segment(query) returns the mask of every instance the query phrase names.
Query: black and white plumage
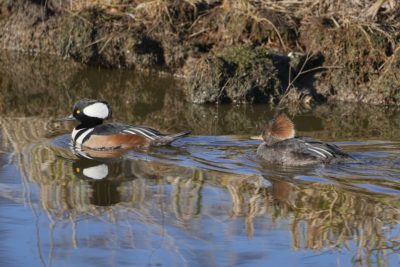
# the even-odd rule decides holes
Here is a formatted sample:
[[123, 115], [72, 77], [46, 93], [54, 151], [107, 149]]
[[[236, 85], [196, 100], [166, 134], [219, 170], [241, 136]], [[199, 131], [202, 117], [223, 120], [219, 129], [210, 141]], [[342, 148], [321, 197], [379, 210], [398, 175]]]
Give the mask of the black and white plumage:
[[162, 133], [149, 127], [133, 125], [121, 123], [115, 123], [103, 124], [103, 120], [110, 118], [112, 113], [111, 107], [108, 102], [88, 99], [83, 99], [74, 104], [72, 115], [67, 118], [80, 121], [79, 125], [73, 129], [71, 136], [74, 145], [78, 147], [88, 148], [98, 150], [104, 150], [122, 148], [146, 148], [150, 146], [157, 146], [169, 144], [178, 138], [190, 133], [188, 131], [170, 135]]

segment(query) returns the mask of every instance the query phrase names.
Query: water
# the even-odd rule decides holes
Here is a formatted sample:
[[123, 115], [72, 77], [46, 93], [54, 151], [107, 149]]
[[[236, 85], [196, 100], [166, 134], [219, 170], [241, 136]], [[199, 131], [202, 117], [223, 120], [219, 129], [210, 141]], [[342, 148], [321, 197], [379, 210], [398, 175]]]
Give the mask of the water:
[[[293, 107], [287, 111], [293, 117], [299, 134], [333, 142], [352, 155], [358, 162], [338, 165], [288, 168], [265, 166], [254, 156], [259, 141], [250, 140], [250, 136], [257, 134], [273, 112], [265, 106], [198, 106], [185, 102], [181, 83], [170, 78], [118, 70], [99, 70], [45, 57], [32, 58], [25, 55], [1, 55], [0, 78], [0, 231], [0, 266], [303, 266], [399, 266], [400, 234], [400, 114], [396, 109], [347, 104], [324, 106], [311, 110]], [[179, 140], [169, 147], [154, 148], [147, 152], [131, 151], [116, 158], [91, 160], [76, 156], [69, 146], [72, 123], [56, 123], [51, 120], [68, 114], [73, 103], [83, 97], [107, 99], [113, 104], [114, 120], [156, 127], [169, 133], [192, 129], [192, 135]]]

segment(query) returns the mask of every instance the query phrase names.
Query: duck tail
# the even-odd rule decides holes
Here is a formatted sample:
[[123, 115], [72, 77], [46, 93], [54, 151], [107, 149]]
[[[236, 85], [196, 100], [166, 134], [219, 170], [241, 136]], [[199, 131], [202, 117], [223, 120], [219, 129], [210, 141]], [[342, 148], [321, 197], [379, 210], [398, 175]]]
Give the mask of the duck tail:
[[174, 140], [181, 137], [189, 135], [191, 132], [192, 131], [185, 131], [183, 132], [178, 133], [170, 135], [169, 136], [173, 138], [174, 138]]
[[168, 135], [160, 137], [152, 141], [151, 145], [156, 146], [168, 145], [180, 138], [188, 135], [192, 132], [190, 131], [185, 131], [179, 133]]

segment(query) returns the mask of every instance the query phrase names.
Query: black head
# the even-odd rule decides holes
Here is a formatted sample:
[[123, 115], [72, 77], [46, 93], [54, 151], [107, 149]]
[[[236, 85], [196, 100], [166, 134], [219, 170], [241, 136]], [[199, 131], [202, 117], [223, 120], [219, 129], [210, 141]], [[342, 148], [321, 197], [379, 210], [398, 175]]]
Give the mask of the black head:
[[82, 99], [74, 104], [72, 112], [72, 116], [79, 121], [83, 123], [97, 123], [110, 118], [112, 114], [112, 110], [110, 105], [106, 101], [102, 101], [90, 99]]

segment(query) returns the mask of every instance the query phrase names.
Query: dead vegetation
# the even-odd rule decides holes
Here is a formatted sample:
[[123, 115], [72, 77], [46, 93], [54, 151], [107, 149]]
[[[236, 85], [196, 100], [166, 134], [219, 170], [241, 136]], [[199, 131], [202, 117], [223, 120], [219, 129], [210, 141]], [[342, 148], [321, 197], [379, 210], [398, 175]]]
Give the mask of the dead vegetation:
[[[290, 52], [297, 44], [297, 49], [305, 51], [301, 44], [295, 42], [299, 34], [299, 27], [315, 18], [322, 19], [325, 26], [337, 28], [346, 27], [350, 25], [356, 25], [360, 31], [365, 32], [360, 26], [366, 27], [368, 31], [372, 32], [376, 31], [386, 35], [391, 45], [396, 46], [396, 40], [389, 28], [399, 28], [398, 12], [399, 4], [394, 0], [382, 0], [374, 1], [368, 0], [358, 1], [332, 0], [314, 1], [306, 0], [284, 1], [263, 0], [259, 1], [249, 0], [184, 0], [180, 1], [164, 0], [70, 0], [69, 5], [63, 4], [61, 9], [76, 15], [87, 9], [99, 9], [116, 17], [127, 17], [133, 21], [140, 21], [147, 28], [149, 32], [163, 30], [170, 28], [172, 34], [186, 33], [185, 39], [192, 39], [198, 37], [213, 40], [215, 44], [221, 46], [239, 41], [257, 43], [271, 47], [275, 47], [284, 52]], [[47, 1], [53, 3], [58, 1]]]
[[[123, 67], [171, 72], [179, 76], [192, 72], [199, 72], [196, 67], [205, 65], [200, 63], [225, 48], [239, 46], [266, 49], [279, 56], [286, 57], [290, 52], [294, 53], [319, 55], [319, 64], [308, 67], [323, 67], [299, 78], [292, 87], [299, 92], [291, 95], [293, 102], [305, 96], [311, 96], [313, 101], [328, 100], [340, 100], [381, 104], [398, 104], [400, 99], [399, 54], [400, 10], [398, 0], [384, 0], [337, 1], [329, 0], [316, 1], [304, 0], [284, 1], [262, 0], [152, 0], [73, 0], [67, 1], [50, 0], [26, 2], [20, 1], [3, 3], [0, 8], [2, 17], [12, 18], [8, 21], [0, 19], [0, 24], [6, 31], [2, 40], [3, 47], [13, 47], [17, 44], [20, 50], [47, 51], [58, 53], [84, 63], [109, 67]], [[279, 61], [272, 67], [284, 69], [286, 74], [279, 73], [282, 87], [292, 82], [288, 74], [291, 69], [290, 59], [286, 59], [286, 65]], [[25, 38], [9, 38], [27, 29]], [[18, 28], [18, 24], [24, 24], [24, 16], [28, 18], [27, 27]], [[238, 90], [239, 79], [232, 83], [232, 90]], [[231, 102], [247, 102], [247, 98], [239, 99], [231, 98]], [[215, 97], [204, 102], [221, 102]], [[255, 80], [252, 90], [260, 86]], [[216, 91], [222, 91], [223, 83]], [[186, 82], [192, 82], [192, 76]], [[200, 98], [193, 102], [202, 102]]]

